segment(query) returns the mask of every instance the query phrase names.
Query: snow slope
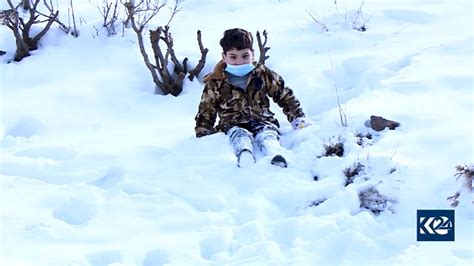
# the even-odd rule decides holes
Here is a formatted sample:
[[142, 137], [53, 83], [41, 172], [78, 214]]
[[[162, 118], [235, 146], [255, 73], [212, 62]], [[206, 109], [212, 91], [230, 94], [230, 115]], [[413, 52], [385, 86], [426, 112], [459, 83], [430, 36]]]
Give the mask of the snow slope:
[[[82, 17], [80, 38], [65, 36], [55, 28], [43, 40], [41, 48], [20, 63], [6, 63], [14, 52], [14, 39], [6, 27], [0, 27], [0, 49], [7, 51], [0, 65], [1, 106], [1, 204], [0, 265], [382, 265], [472, 265], [474, 261], [472, 194], [462, 189], [462, 182], [454, 177], [456, 165], [474, 164], [474, 139], [472, 118], [474, 114], [472, 2], [468, 1], [365, 1], [360, 18], [356, 17], [361, 1], [337, 1], [337, 10], [334, 1], [206, 1], [186, 0], [171, 25], [177, 55], [197, 62], [199, 55], [194, 33], [202, 29], [204, 46], [210, 49], [204, 73], [209, 72], [220, 58], [219, 39], [226, 28], [241, 27], [253, 31], [268, 29], [270, 49], [267, 65], [282, 75], [298, 97], [313, 126], [294, 132], [278, 108], [273, 107], [282, 125], [282, 143], [289, 151], [289, 169], [271, 167], [268, 157], [260, 157], [256, 165], [247, 169], [238, 169], [226, 136], [218, 134], [198, 139], [194, 138], [194, 119], [202, 90], [202, 82], [186, 80], [183, 93], [178, 97], [154, 95], [152, 81], [140, 55], [134, 34], [130, 31], [108, 38], [92, 26], [99, 27], [101, 18], [96, 8], [87, 1], [75, 1], [76, 17]], [[456, 238], [454, 242], [416, 242], [416, 210], [421, 209], [453, 209], [446, 198], [462, 190], [456, 213]], [[376, 132], [363, 125], [370, 115], [378, 115], [401, 122], [398, 129]], [[360, 206], [360, 193], [378, 190], [381, 213], [377, 215]], [[344, 157], [322, 157], [324, 144], [344, 143]], [[343, 170], [358, 163], [365, 165], [363, 171], [347, 187]], [[335, 85], [347, 115], [348, 126], [343, 128], [339, 122]], [[352, 30], [353, 19], [359, 27], [366, 21], [367, 32]], [[162, 16], [151, 23], [157, 26], [167, 21], [165, 9]], [[308, 13], [315, 17], [330, 30], [325, 33]], [[66, 1], [60, 1], [60, 7], [67, 8]]]

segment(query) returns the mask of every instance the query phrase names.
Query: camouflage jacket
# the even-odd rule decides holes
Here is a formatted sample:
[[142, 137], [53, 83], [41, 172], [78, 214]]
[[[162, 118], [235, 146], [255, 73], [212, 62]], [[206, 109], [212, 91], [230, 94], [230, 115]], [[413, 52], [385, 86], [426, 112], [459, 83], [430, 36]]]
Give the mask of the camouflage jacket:
[[[283, 109], [283, 113], [287, 116], [289, 122], [292, 122], [296, 118], [304, 116], [300, 103], [296, 98], [290, 88], [286, 87], [283, 78], [262, 64], [258, 64], [249, 76], [246, 90], [233, 86], [229, 81], [223, 69], [225, 68], [225, 63], [220, 62], [216, 67], [213, 72], [204, 78], [205, 84], [197, 114], [195, 118], [196, 123], [195, 132], [197, 137], [201, 137], [207, 135], [220, 131], [225, 132], [235, 125], [252, 121], [270, 122], [279, 127], [279, 123], [269, 108], [270, 106], [269, 97]], [[217, 116], [219, 117], [219, 121], [218, 126], [214, 127]]]

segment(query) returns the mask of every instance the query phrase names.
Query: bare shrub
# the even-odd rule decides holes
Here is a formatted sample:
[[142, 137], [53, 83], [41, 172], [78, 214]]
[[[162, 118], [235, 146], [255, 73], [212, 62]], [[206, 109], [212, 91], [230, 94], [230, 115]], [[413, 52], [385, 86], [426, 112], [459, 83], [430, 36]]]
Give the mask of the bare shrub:
[[340, 137], [339, 137], [337, 142], [333, 143], [334, 142], [329, 141], [329, 143], [324, 143], [323, 145], [324, 151], [323, 155], [319, 156], [320, 157], [328, 157], [335, 156], [342, 157], [344, 154], [344, 145]]
[[383, 195], [374, 187], [370, 187], [358, 193], [359, 194], [360, 207], [368, 210], [372, 212], [373, 214], [378, 215], [387, 209], [394, 213], [394, 211], [392, 207], [393, 203], [396, 203], [396, 200], [390, 198]]
[[[188, 72], [190, 75], [190, 79], [198, 75], [204, 66], [206, 57], [208, 50], [203, 47], [201, 40], [201, 32], [197, 31], [198, 43], [200, 48], [201, 56], [199, 63], [194, 69], [189, 71], [187, 64], [188, 58], [184, 58], [182, 62], [178, 60], [173, 48], [174, 42], [171, 34], [169, 25], [173, 18], [180, 10], [180, 5], [183, 0], [175, 0], [172, 9], [172, 13], [168, 22], [164, 27], [161, 26], [149, 31], [151, 45], [153, 52], [155, 63], [151, 63], [144, 44], [143, 32], [150, 20], [158, 14], [161, 9], [166, 5], [166, 1], [153, 0], [141, 0], [140, 2], [130, 1], [121, 2], [126, 7], [127, 15], [126, 24], [131, 26], [137, 36], [139, 47], [146, 66], [148, 69], [156, 86], [155, 93], [160, 94], [177, 96], [182, 92], [183, 86], [183, 80]], [[169, 59], [174, 65], [172, 74], [168, 69]], [[167, 47], [163, 52], [160, 43], [164, 43]]]
[[456, 175], [457, 179], [457, 180], [462, 179], [464, 179], [464, 183], [463, 186], [470, 192], [472, 192], [472, 185], [474, 174], [474, 164], [472, 165], [458, 165], [455, 167], [456, 171], [455, 177]]
[[329, 144], [325, 144], [324, 146], [325, 152], [324, 156], [328, 157], [332, 156], [336, 155], [334, 156], [342, 157], [344, 153], [344, 147], [342, 143], [331, 143]]
[[[341, 17], [341, 15], [339, 11], [337, 0], [335, 0], [334, 3], [335, 13], [334, 15], [339, 23], [343, 21], [345, 23], [351, 23], [352, 29], [353, 29], [357, 31], [364, 32], [368, 29], [367, 28], [366, 24], [371, 18], [373, 14], [366, 19], [364, 19], [362, 9], [365, 2], [365, 0], [362, 0], [357, 11], [356, 11], [355, 15], [348, 19], [348, 15], [346, 11], [343, 15], [344, 17], [344, 21]], [[307, 13], [313, 21], [321, 27], [324, 32], [329, 32], [330, 30], [325, 23], [324, 23], [314, 15], [312, 11], [307, 11]], [[350, 18], [350, 22], [348, 21]]]
[[[73, 0], [69, 0], [68, 15], [69, 22], [68, 25], [67, 25], [60, 21], [58, 17], [55, 18], [54, 21], [62, 31], [75, 37], [79, 37], [79, 32], [77, 31], [75, 19], [75, 15], [73, 5]], [[46, 8], [51, 14], [56, 12], [52, 0], [47, 1], [43, 0], [43, 3]], [[39, 11], [38, 13], [44, 16], [46, 16], [47, 15], [41, 14]], [[72, 19], [73, 26], [71, 26], [71, 21]]]
[[107, 35], [109, 37], [117, 34], [116, 28], [118, 19], [121, 12], [121, 7], [124, 6], [120, 4], [119, 0], [97, 0], [95, 5], [102, 17], [102, 27], [106, 29]]
[[[14, 61], [20, 61], [24, 58], [29, 56], [31, 51], [38, 49], [39, 42], [51, 27], [53, 23], [57, 23], [61, 29], [68, 33], [70, 32], [70, 28], [68, 27], [58, 19], [59, 12], [53, 5], [52, 1], [43, 1], [43, 6], [48, 10], [49, 14], [44, 14], [38, 10], [41, 0], [23, 0], [15, 6], [11, 0], [6, 0], [10, 8], [9, 10], [2, 11], [1, 22], [2, 24], [7, 26], [12, 32], [15, 38], [16, 46], [16, 51], [14, 57]], [[32, 28], [36, 25], [45, 25], [38, 33], [33, 34]], [[18, 9], [24, 9], [20, 12], [27, 12], [25, 17], [19, 15]], [[77, 36], [77, 32], [72, 34]]]
[[354, 182], [354, 178], [360, 174], [365, 168], [365, 166], [359, 162], [358, 162], [356, 163], [355, 163], [351, 166], [344, 169], [343, 172], [343, 173], [346, 178], [345, 182], [346, 180], [345, 187], [346, 187]]
[[474, 164], [470, 164], [472, 165], [459, 165], [455, 166], [456, 172], [455, 176], [457, 181], [461, 179], [462, 183], [462, 188], [455, 193], [454, 195], [447, 198], [448, 201], [451, 201], [451, 206], [456, 208], [459, 204], [459, 199], [464, 189], [468, 193], [472, 193], [472, 186], [474, 175]]

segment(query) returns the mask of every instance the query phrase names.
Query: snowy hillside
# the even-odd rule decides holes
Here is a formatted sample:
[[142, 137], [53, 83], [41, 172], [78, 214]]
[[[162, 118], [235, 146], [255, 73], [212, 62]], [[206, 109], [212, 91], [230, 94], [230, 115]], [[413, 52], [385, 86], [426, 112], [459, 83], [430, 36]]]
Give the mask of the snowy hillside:
[[[366, 0], [361, 7], [361, 0], [319, 1], [278, 0], [246, 1], [185, 0], [171, 24], [177, 56], [196, 64], [200, 57], [195, 32], [201, 29], [203, 45], [209, 49], [206, 66], [197, 81], [185, 80], [183, 93], [179, 97], [155, 95], [153, 82], [140, 54], [135, 33], [130, 29], [108, 38], [101, 26], [101, 16], [93, 1], [74, 1], [80, 37], [74, 38], [53, 27], [43, 39], [40, 48], [22, 61], [8, 63], [15, 51], [15, 40], [8, 27], [0, 26], [0, 50], [7, 51], [0, 59], [1, 116], [0, 191], [0, 265], [412, 265], [474, 265], [474, 226], [473, 197], [464, 184], [464, 177], [456, 178], [456, 166], [474, 164], [473, 18], [471, 1], [447, 1], [407, 0], [396, 1]], [[259, 155], [255, 166], [239, 169], [227, 137], [221, 133], [197, 139], [194, 134], [194, 120], [202, 91], [202, 76], [210, 72], [221, 57], [220, 39], [224, 30], [237, 27], [269, 32], [267, 66], [281, 74], [300, 100], [312, 127], [295, 131], [275, 104], [272, 109], [282, 125], [282, 144], [288, 151], [289, 168], [271, 166], [269, 157]], [[455, 241], [447, 242], [417, 242], [417, 211], [421, 209], [455, 209]], [[394, 130], [375, 131], [364, 124], [373, 115], [397, 121], [402, 125]], [[336, 89], [347, 116], [347, 127], [341, 126]], [[168, 8], [149, 24], [153, 27], [168, 22]], [[342, 144], [343, 156], [325, 156], [327, 148]], [[459, 191], [459, 205], [454, 208], [447, 198]], [[59, 0], [59, 9], [67, 10], [67, 2]], [[354, 30], [363, 25], [367, 31]], [[8, 9], [3, 0], [0, 9]], [[67, 11], [60, 14], [67, 21]]]

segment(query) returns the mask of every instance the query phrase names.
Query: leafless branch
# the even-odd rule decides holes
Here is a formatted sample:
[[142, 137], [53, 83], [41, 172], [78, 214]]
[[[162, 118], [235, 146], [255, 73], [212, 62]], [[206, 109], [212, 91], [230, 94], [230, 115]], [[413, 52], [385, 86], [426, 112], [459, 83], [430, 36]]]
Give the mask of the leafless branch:
[[19, 22], [18, 11], [17, 13], [16, 9], [9, 9], [5, 10], [0, 10], [0, 25], [5, 25], [12, 24], [17, 25]]
[[358, 22], [359, 20], [363, 20], [362, 17], [363, 16], [362, 9], [365, 0], [362, 0], [360, 5], [355, 15], [352, 19], [352, 27], [353, 29], [358, 31], [365, 32], [367, 28], [366, 27], [365, 25], [370, 18], [371, 18], [373, 14], [366, 20], [364, 21], [360, 24]]
[[50, 28], [52, 24], [56, 21], [59, 13], [59, 11], [56, 11], [56, 12], [48, 21], [46, 25], [41, 32], [36, 35], [32, 40], [32, 44], [33, 43], [37, 44], [41, 38], [45, 35]]
[[[146, 52], [142, 34], [137, 34], [137, 35], [140, 51], [144, 60], [146, 66], [149, 70], [152, 76], [152, 78], [155, 84], [160, 88], [165, 85], [163, 85], [163, 84], [158, 77], [158, 75], [156, 71], [155, 70], [157, 67], [150, 63], [147, 52]], [[132, 17], [131, 21], [132, 25], [135, 25], [134, 20]], [[155, 91], [156, 94], [160, 91]]]
[[123, 5], [119, 5], [119, 0], [101, 0], [101, 4], [97, 3], [96, 6], [103, 19], [102, 25], [106, 30], [109, 37], [114, 35], [117, 34], [116, 28], [116, 23], [119, 17], [119, 13], [121, 13], [121, 8], [119, 8]]
[[171, 11], [172, 11], [171, 14], [170, 18], [166, 25], [166, 26], [170, 26], [169, 25], [173, 19], [176, 14], [182, 9], [180, 5], [183, 1], [184, 0], [177, 0], [173, 1], [175, 2]]
[[125, 0], [121, 0], [121, 2], [125, 7], [127, 11], [127, 18], [125, 22], [127, 25], [131, 20], [132, 15], [135, 21], [136, 28], [142, 31], [151, 19], [155, 17], [159, 12], [166, 4], [166, 0], [161, 1], [159, 0], [140, 0], [137, 4], [135, 1]]
[[162, 33], [162, 29], [163, 28], [159, 27], [155, 30], [150, 30], [150, 40], [155, 60], [155, 67], [156, 69], [159, 73], [164, 83], [168, 83], [169, 81], [169, 77], [171, 76], [167, 68], [168, 61], [163, 54], [159, 45], [160, 38]]
[[189, 72], [189, 74], [188, 78], [192, 81], [194, 77], [199, 75], [199, 74], [202, 70], [204, 66], [206, 61], [206, 57], [209, 50], [203, 46], [201, 36], [201, 32], [199, 29], [197, 32], [197, 39], [199, 47], [201, 53], [201, 57], [198, 64], [194, 69]]
[[258, 30], [256, 34], [260, 53], [259, 61], [257, 61], [261, 64], [264, 64], [267, 58], [268, 60], [269, 56], [266, 55], [267, 51], [270, 50], [270, 47], [266, 47], [267, 40], [268, 38], [268, 34], [266, 30], [263, 31], [264, 41], [262, 42], [261, 38], [260, 33]]
[[310, 12], [309, 11], [307, 12], [310, 17], [326, 32], [330, 31], [329, 30], [325, 24], [323, 23], [318, 19]]
[[[170, 93], [175, 96], [177, 96], [181, 93], [183, 80], [186, 74], [187, 70], [187, 58], [183, 59], [183, 64], [180, 63], [175, 54], [173, 47], [173, 39], [169, 30], [169, 26], [159, 27], [155, 30], [150, 30], [150, 38], [152, 47], [155, 57], [157, 70], [162, 78], [164, 85], [165, 86], [161, 87], [162, 91], [166, 93]], [[175, 76], [171, 73], [169, 73], [168, 67], [169, 57], [174, 65], [174, 72]], [[160, 41], [164, 42], [166, 46], [166, 53], [164, 56], [159, 45]]]
[[48, 19], [53, 19], [53, 22], [56, 22], [61, 30], [68, 34], [70, 33], [70, 27], [67, 26], [57, 18], [59, 17], [53, 15], [57, 12], [54, 7], [54, 6], [51, 1], [48, 4], [46, 0], [44, 0], [44, 4], [50, 14], [48, 15], [36, 10], [36, 7], [33, 7], [36, 13]]
[[73, 0], [70, 0], [70, 9], [73, 25], [73, 31], [71, 33], [74, 37], [78, 37], [79, 35], [78, 31], [77, 30], [75, 18], [75, 14], [73, 4]]
[[171, 60], [175, 65], [175, 71], [178, 73], [182, 72], [185, 73], [183, 65], [181, 64], [177, 58], [173, 48], [174, 42], [170, 32], [169, 34], [169, 26], [164, 26], [166, 27], [162, 28], [163, 36], [159, 38], [164, 41], [167, 46], [167, 55], [168, 53], [170, 57], [171, 55]]

